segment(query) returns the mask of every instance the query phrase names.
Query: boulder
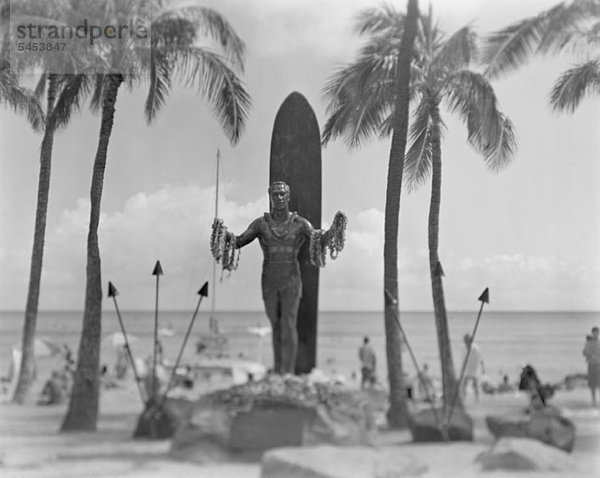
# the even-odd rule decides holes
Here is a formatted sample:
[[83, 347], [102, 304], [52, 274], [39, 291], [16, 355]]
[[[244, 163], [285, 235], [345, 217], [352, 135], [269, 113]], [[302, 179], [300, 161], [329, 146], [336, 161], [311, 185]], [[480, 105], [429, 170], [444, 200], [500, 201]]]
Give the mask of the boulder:
[[544, 444], [537, 440], [529, 438], [501, 438], [494, 444], [490, 450], [483, 453], [476, 458], [484, 470], [536, 471], [549, 472], [572, 472], [576, 464], [568, 453], [555, 447]]
[[327, 384], [312, 383], [306, 378], [273, 375], [257, 382], [251, 382], [208, 394], [195, 403], [187, 421], [175, 432], [170, 453], [176, 458], [205, 462], [207, 454], [216, 459], [245, 455], [249, 458], [257, 458], [266, 450], [278, 447], [303, 446], [330, 444], [341, 446], [353, 446], [373, 443], [376, 428], [369, 402], [360, 392], [347, 390], [341, 387]]
[[184, 399], [176, 399], [168, 398], [161, 404], [150, 401], [146, 404], [144, 409], [138, 420], [134, 434], [134, 438], [141, 438], [162, 439], [172, 437], [176, 429], [187, 421], [191, 410], [192, 402]]
[[548, 407], [537, 412], [528, 417], [498, 417], [490, 416], [486, 417], [486, 423], [490, 431], [496, 438], [509, 437], [523, 437], [535, 439], [566, 451], [571, 452], [574, 446], [575, 440], [575, 427], [572, 421], [565, 417], [560, 415], [555, 409]]
[[572, 452], [575, 441], [576, 430], [572, 421], [564, 416], [548, 413], [543, 410], [533, 415], [527, 424], [527, 437], [539, 440], [544, 443], [564, 450], [568, 452]]
[[413, 477], [420, 476], [426, 472], [429, 467], [409, 453], [398, 453], [398, 450], [380, 450], [364, 447], [355, 447], [343, 448], [331, 446], [320, 446], [300, 448], [280, 448], [268, 451], [262, 457], [261, 478], [354, 478]]
[[[413, 437], [413, 441], [418, 442], [435, 442], [444, 441], [440, 421], [443, 420], [443, 410], [437, 409], [435, 412], [431, 409], [424, 409], [412, 415], [409, 421], [409, 426]], [[451, 441], [473, 441], [473, 419], [463, 410], [457, 407], [453, 412], [448, 429], [448, 439]]]

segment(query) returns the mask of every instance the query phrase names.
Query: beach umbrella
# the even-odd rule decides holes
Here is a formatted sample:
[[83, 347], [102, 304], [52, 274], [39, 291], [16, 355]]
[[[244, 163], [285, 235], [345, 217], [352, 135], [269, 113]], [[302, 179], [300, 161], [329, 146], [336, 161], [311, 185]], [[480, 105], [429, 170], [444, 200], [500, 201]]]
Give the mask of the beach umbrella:
[[[124, 346], [126, 342], [124, 334], [121, 332], [115, 332], [103, 338], [103, 343], [112, 345], [114, 349]], [[139, 339], [132, 335], [128, 334], [127, 339], [129, 343], [137, 342]]]

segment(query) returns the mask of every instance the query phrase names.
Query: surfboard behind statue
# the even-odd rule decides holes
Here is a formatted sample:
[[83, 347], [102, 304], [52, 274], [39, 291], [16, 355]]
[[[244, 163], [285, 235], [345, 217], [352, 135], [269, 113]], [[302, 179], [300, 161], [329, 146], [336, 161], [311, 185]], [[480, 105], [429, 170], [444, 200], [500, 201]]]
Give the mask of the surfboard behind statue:
[[[291, 187], [290, 209], [309, 220], [316, 229], [321, 228], [321, 144], [319, 127], [315, 114], [305, 97], [297, 92], [293, 92], [283, 102], [276, 116], [274, 124], [271, 145], [269, 184], [277, 180], [285, 181]], [[308, 241], [303, 246], [298, 256], [303, 284], [302, 297], [299, 308], [297, 326], [299, 343], [296, 364], [296, 374], [309, 373], [316, 365], [316, 349], [318, 302], [319, 270], [309, 262]]]

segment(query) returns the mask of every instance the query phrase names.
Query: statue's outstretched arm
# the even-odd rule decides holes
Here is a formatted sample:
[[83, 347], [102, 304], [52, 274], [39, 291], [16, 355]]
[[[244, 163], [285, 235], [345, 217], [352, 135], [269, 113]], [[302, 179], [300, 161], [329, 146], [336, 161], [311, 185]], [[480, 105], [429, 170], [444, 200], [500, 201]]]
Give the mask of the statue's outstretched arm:
[[327, 249], [329, 249], [329, 254], [331, 258], [335, 260], [344, 247], [345, 241], [345, 233], [348, 221], [346, 215], [338, 210], [335, 216], [332, 224], [328, 231], [318, 230], [314, 230], [311, 232], [309, 248], [311, 263], [316, 266], [323, 267], [326, 261]]

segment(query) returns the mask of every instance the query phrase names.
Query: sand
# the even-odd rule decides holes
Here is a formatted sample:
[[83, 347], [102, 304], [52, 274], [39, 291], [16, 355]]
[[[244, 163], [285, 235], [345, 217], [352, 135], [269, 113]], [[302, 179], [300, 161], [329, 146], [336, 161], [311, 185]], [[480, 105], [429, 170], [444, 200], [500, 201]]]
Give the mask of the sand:
[[[98, 431], [62, 434], [58, 432], [67, 405], [48, 406], [0, 404], [0, 476], [7, 478], [60, 478], [77, 477], [112, 478], [116, 477], [139, 478], [167, 477], [258, 478], [260, 474], [260, 463], [194, 464], [176, 461], [168, 456], [170, 440], [149, 441], [132, 439], [132, 433], [142, 405], [135, 388], [131, 383], [119, 388], [102, 390]], [[381, 431], [378, 446], [395, 448], [400, 452], [409, 452], [429, 465], [429, 470], [424, 477], [464, 477], [477, 476], [506, 477], [521, 476], [526, 477], [549, 476], [543, 473], [482, 472], [474, 459], [494, 442], [485, 425], [485, 416], [491, 414], [518, 413], [528, 403], [524, 395], [510, 394], [499, 396], [484, 395], [480, 403], [475, 403], [471, 396], [466, 405], [475, 421], [475, 441], [471, 443], [435, 444], [411, 444], [408, 431]], [[588, 389], [578, 389], [571, 391], [559, 391], [551, 401], [576, 423], [577, 439], [573, 456], [578, 468], [565, 474], [552, 474], [556, 476], [580, 477], [600, 476], [600, 409], [590, 407]]]

